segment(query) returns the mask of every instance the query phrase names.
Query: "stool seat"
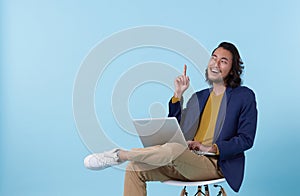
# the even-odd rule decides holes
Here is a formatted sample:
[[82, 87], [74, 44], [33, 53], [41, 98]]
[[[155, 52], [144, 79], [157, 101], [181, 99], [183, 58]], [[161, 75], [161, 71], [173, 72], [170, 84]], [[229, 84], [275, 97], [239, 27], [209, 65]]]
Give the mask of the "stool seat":
[[170, 180], [164, 181], [161, 183], [169, 184], [167, 185], [182, 186], [199, 186], [213, 184], [224, 182], [226, 181], [225, 178], [219, 178], [221, 179], [217, 179], [205, 181], [184, 181]]

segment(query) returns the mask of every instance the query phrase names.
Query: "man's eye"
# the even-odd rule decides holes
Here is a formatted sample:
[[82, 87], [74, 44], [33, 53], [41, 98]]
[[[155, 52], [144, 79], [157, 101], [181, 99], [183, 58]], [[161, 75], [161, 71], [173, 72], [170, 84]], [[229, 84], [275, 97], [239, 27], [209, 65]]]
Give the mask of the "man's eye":
[[221, 63], [225, 64], [229, 63], [225, 60], [221, 60]]

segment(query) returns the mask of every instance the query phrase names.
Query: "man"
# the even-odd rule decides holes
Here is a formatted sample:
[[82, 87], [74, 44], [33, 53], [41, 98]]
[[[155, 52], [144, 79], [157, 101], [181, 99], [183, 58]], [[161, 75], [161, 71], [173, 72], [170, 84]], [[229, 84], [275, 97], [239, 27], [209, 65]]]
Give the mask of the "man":
[[[224, 177], [232, 189], [238, 193], [243, 179], [245, 160], [244, 152], [253, 146], [256, 131], [257, 117], [256, 101], [253, 91], [246, 87], [241, 87], [242, 62], [237, 48], [231, 43], [223, 42], [213, 51], [206, 70], [206, 80], [211, 86], [211, 88], [194, 93], [187, 104], [186, 108], [182, 110], [182, 95], [189, 86], [190, 80], [186, 73], [186, 65], [184, 68], [183, 74], [175, 79], [175, 90], [174, 95], [169, 103], [169, 117], [176, 117], [180, 124], [190, 149], [185, 149], [182, 145], [175, 143], [169, 143], [162, 145], [141, 149], [135, 149], [128, 151], [117, 149], [102, 153], [87, 156], [84, 161], [86, 167], [90, 169], [101, 169], [122, 163], [126, 161], [130, 161], [126, 171], [124, 190], [124, 195], [129, 196], [133, 196], [146, 195], [146, 181], [163, 181], [172, 179], [177, 180], [189, 181], [218, 179]], [[191, 150], [198, 150], [206, 152], [215, 153], [215, 156], [199, 156]]]

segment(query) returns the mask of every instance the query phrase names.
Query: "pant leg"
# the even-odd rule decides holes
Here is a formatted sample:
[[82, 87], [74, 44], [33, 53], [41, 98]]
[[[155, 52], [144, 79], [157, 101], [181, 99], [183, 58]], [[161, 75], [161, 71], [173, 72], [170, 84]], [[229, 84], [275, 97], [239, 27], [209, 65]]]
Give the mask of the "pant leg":
[[128, 160], [141, 163], [145, 163], [144, 167], [138, 169], [146, 170], [150, 170], [159, 167], [167, 165], [171, 163], [186, 150], [187, 150], [187, 147], [177, 143], [167, 143], [163, 145], [159, 145], [145, 148], [140, 148], [132, 149], [132, 150], [128, 152]]
[[172, 162], [176, 170], [188, 179], [192, 181], [209, 180], [216, 179], [224, 177], [222, 173], [217, 164], [217, 158], [213, 157], [198, 155], [189, 150], [186, 150], [180, 155]]
[[142, 149], [134, 149], [129, 152], [128, 159], [133, 162], [128, 167], [125, 175], [124, 196], [146, 196], [146, 181], [163, 181], [171, 179], [188, 181], [217, 179], [223, 177], [222, 173], [218, 170], [217, 161], [216, 159], [197, 155], [178, 143], [166, 143], [168, 144]]
[[147, 170], [142, 169], [145, 168], [149, 168], [142, 163], [132, 162], [130, 162], [127, 167], [125, 175], [124, 190], [124, 196], [145, 196], [147, 195], [146, 186], [146, 182], [149, 181], [164, 181], [172, 179], [183, 180], [183, 181], [188, 180], [182, 175], [172, 166], [168, 166], [156, 167], [155, 169]]
[[218, 167], [216, 158], [198, 155], [192, 152], [182, 145], [177, 143], [165, 143], [167, 144], [144, 148], [132, 149], [129, 153], [128, 160], [146, 164], [142, 166], [137, 169], [144, 170], [151, 170], [163, 166], [173, 164], [179, 172], [187, 178], [191, 180], [206, 180], [224, 177]]

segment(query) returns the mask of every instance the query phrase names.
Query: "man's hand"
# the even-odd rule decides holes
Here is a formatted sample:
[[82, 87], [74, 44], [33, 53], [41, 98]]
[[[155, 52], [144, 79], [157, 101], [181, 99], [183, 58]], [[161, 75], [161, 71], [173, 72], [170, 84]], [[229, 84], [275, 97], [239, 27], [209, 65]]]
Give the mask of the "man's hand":
[[202, 144], [200, 142], [196, 141], [187, 141], [188, 146], [190, 150], [194, 150], [199, 151], [201, 147]]
[[186, 76], [186, 73], [187, 67], [188, 66], [184, 65], [183, 75], [178, 76], [175, 80], [174, 82], [175, 88], [174, 96], [175, 98], [179, 98], [180, 99], [185, 91], [189, 86], [190, 80], [188, 76]]
[[204, 145], [197, 141], [187, 141], [188, 146], [190, 150], [194, 150], [198, 151], [207, 152], [216, 153], [217, 151], [216, 147], [214, 146], [208, 146]]

